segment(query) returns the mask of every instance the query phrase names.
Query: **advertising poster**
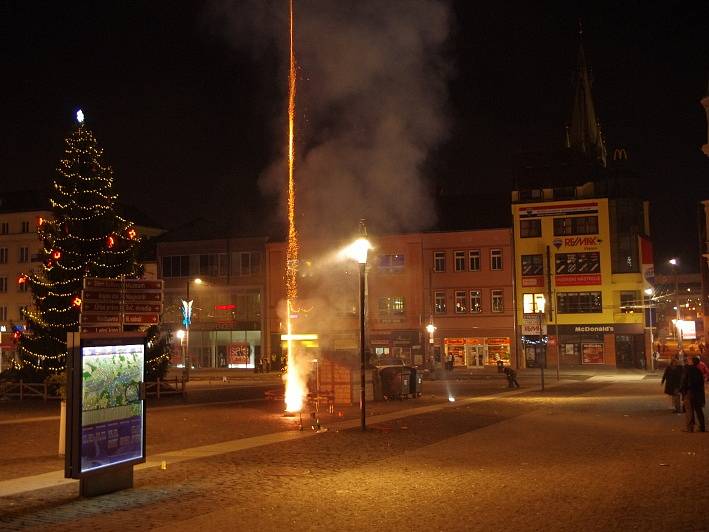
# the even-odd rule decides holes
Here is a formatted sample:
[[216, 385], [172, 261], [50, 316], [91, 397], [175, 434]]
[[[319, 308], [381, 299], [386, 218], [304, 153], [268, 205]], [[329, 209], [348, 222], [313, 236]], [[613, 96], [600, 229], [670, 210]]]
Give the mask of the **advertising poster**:
[[250, 347], [248, 343], [244, 342], [238, 342], [229, 344], [228, 359], [228, 364], [230, 367], [239, 366], [247, 366], [250, 360]]
[[137, 459], [143, 458], [143, 434], [144, 412], [140, 392], [140, 386], [143, 380], [144, 356], [144, 344], [132, 345], [100, 346], [85, 346], [81, 348], [82, 360], [80, 472], [83, 473]]
[[604, 343], [583, 343], [582, 346], [582, 364], [603, 364], [604, 362], [603, 357]]

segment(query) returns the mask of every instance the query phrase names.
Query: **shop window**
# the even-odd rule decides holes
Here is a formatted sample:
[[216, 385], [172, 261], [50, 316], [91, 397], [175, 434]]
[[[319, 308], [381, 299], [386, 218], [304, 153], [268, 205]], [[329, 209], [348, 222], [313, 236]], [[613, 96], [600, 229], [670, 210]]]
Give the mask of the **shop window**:
[[391, 273], [395, 273], [403, 271], [404, 267], [404, 255], [400, 254], [384, 254], [378, 256], [378, 267], [380, 271], [385, 272]]
[[563, 292], [557, 294], [557, 305], [558, 313], [562, 314], [585, 313], [602, 313], [602, 298], [600, 290], [592, 292]]
[[482, 312], [482, 294], [480, 290], [470, 290], [470, 312], [474, 313], [478, 313]]
[[467, 302], [466, 291], [455, 291], [455, 313], [467, 313]]
[[541, 219], [520, 219], [520, 237], [523, 238], [541, 237]]
[[186, 277], [190, 275], [189, 266], [189, 256], [185, 255], [180, 256], [166, 256], [162, 258], [162, 277]]
[[545, 298], [544, 294], [538, 293], [524, 293], [523, 296], [523, 311], [525, 314], [538, 313], [545, 313]]
[[454, 263], [455, 271], [458, 272], [465, 271], [465, 251], [454, 251]]
[[543, 267], [543, 256], [540, 254], [536, 254], [532, 255], [521, 255], [521, 272], [522, 276], [534, 276], [543, 275], [544, 268]]
[[8, 260], [8, 248], [0, 248], [0, 264], [6, 264]]
[[442, 250], [438, 252], [434, 252], [434, 272], [445, 272], [446, 268], [446, 254]]
[[555, 254], [555, 272], [562, 275], [569, 274], [580, 274], [598, 273], [601, 271], [600, 264], [600, 252], [588, 252], [586, 253], [559, 253]]
[[503, 270], [503, 253], [502, 249], [496, 248], [491, 250], [490, 255], [490, 270]]
[[435, 313], [440, 314], [445, 314], [447, 309], [446, 308], [446, 295], [444, 291], [436, 291], [434, 295], [434, 303]]
[[504, 303], [503, 290], [499, 289], [492, 289], [491, 292], [491, 308], [492, 312], [504, 312]]
[[480, 250], [469, 250], [469, 271], [480, 271]]
[[554, 226], [554, 236], [585, 235], [594, 234], [598, 234], [598, 216], [583, 216], [579, 217], [572, 217], [554, 218], [553, 222]]
[[623, 313], [633, 313], [637, 311], [641, 311], [642, 307], [642, 302], [639, 291], [620, 291], [620, 311]]

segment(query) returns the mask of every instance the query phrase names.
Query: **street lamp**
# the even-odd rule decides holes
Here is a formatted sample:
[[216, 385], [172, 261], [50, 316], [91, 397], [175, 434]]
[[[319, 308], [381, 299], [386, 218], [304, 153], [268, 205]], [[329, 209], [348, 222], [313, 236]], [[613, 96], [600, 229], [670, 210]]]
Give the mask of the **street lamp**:
[[430, 365], [431, 369], [433, 369], [433, 364], [432, 359], [434, 355], [433, 353], [434, 347], [434, 333], [437, 328], [433, 323], [432, 315], [429, 324], [427, 324], [425, 328], [429, 335], [429, 339], [428, 344], [429, 344], [428, 357], [428, 361], [427, 361]]
[[644, 290], [644, 292], [648, 299], [647, 307], [648, 309], [648, 326], [650, 334], [650, 345], [651, 351], [650, 356], [651, 364], [651, 368], [654, 372], [655, 368], [655, 354], [654, 345], [653, 322], [653, 318], [652, 314], [653, 304], [654, 289], [649, 287]]
[[672, 267], [674, 279], [675, 291], [675, 308], [676, 312], [675, 327], [675, 333], [677, 342], [678, 356], [682, 350], [682, 336], [680, 326], [680, 309], [679, 300], [678, 277], [678, 268], [679, 262], [677, 258], [671, 258], [668, 262]]
[[365, 273], [368, 251], [373, 248], [367, 238], [361, 237], [346, 248], [344, 252], [347, 257], [356, 261], [359, 265], [359, 304], [360, 336], [360, 377], [361, 381], [360, 398], [361, 430], [366, 431], [366, 398], [365, 389], [366, 383], [365, 372], [366, 368], [365, 347]]

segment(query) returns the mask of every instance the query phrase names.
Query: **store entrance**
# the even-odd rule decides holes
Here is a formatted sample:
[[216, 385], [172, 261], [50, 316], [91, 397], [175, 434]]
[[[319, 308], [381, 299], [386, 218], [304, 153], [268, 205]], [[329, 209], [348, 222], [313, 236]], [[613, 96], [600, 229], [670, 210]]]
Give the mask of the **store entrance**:
[[644, 352], [643, 339], [642, 335], [621, 335], [617, 334], [615, 337], [616, 357], [616, 365], [620, 368], [631, 368], [644, 369]]
[[546, 367], [545, 361], [546, 347], [545, 345], [525, 345], [524, 349], [525, 357], [526, 367], [531, 368], [535, 368]]
[[479, 368], [483, 368], [485, 363], [485, 350], [484, 346], [466, 346], [466, 365], [469, 367]]

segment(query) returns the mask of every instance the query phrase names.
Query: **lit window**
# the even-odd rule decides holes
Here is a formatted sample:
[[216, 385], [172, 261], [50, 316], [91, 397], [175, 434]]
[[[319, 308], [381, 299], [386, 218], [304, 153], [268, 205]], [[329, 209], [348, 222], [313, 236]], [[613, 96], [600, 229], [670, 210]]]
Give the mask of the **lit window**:
[[443, 314], [447, 312], [446, 303], [446, 295], [444, 291], [436, 291], [434, 295], [434, 303], [435, 313], [439, 314]]
[[470, 313], [478, 313], [482, 312], [482, 294], [480, 290], [470, 290]]
[[528, 314], [531, 313], [543, 313], [545, 310], [545, 298], [544, 294], [538, 293], [524, 293], [523, 296], [523, 312]]
[[455, 313], [467, 313], [467, 304], [466, 291], [455, 291]]
[[491, 292], [491, 306], [492, 312], [503, 312], [504, 310], [503, 290], [499, 289], [492, 289]]

